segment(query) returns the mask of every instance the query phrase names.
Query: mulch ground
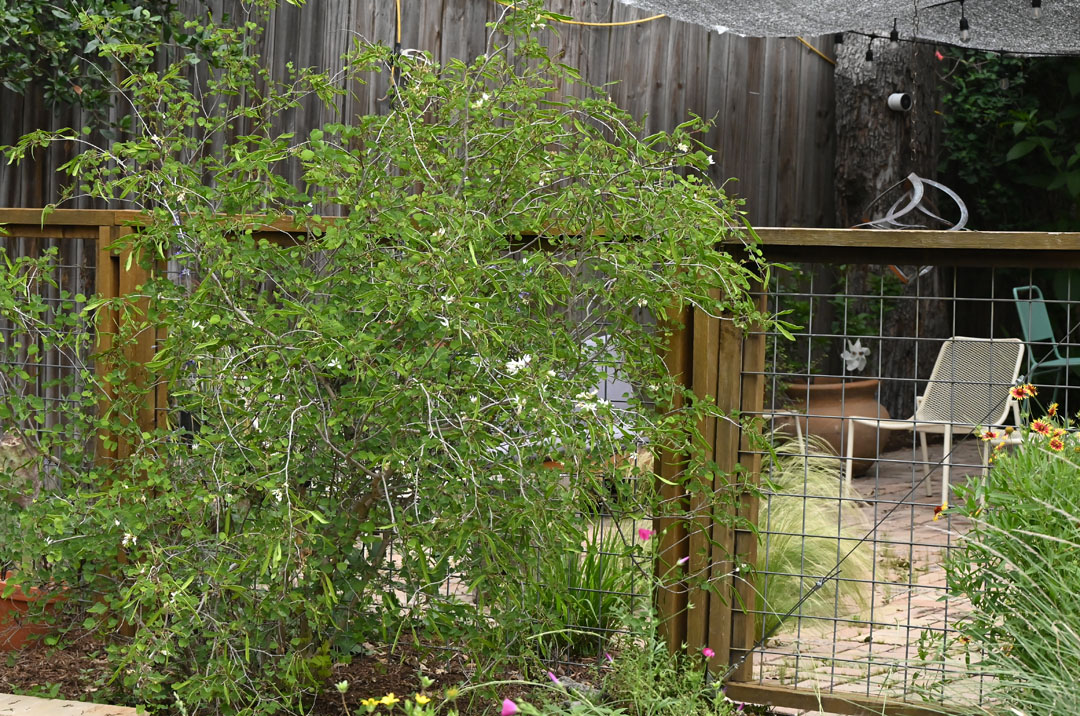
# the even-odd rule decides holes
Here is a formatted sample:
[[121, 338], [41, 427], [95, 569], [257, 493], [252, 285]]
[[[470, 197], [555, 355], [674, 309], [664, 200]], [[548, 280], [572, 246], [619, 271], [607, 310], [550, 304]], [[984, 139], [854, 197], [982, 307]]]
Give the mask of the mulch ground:
[[[359, 702], [368, 697], [379, 698], [390, 692], [403, 699], [421, 691], [417, 675], [422, 672], [436, 682], [425, 692], [439, 702], [448, 687], [457, 687], [463, 690], [455, 704], [462, 716], [486, 716], [497, 712], [502, 698], [531, 701], [539, 700], [530, 697], [531, 687], [524, 685], [503, 686], [496, 690], [468, 688], [476, 681], [473, 668], [458, 655], [444, 652], [422, 653], [407, 646], [392, 652], [385, 647], [371, 647], [366, 654], [353, 657], [350, 664], [336, 663], [324, 689], [310, 709], [311, 716], [346, 716], [341, 696], [334, 684], [347, 680], [350, 685], [343, 698], [352, 716], [366, 712]], [[122, 692], [107, 683], [112, 675], [101, 644], [86, 636], [69, 636], [63, 650], [39, 645], [16, 652], [0, 653], [0, 692], [21, 693], [80, 701], [108, 702], [119, 705], [137, 705], [126, 701]], [[584, 666], [558, 670], [560, 677], [568, 676], [581, 684], [596, 683], [595, 667]], [[508, 672], [482, 681], [521, 679], [520, 673]]]

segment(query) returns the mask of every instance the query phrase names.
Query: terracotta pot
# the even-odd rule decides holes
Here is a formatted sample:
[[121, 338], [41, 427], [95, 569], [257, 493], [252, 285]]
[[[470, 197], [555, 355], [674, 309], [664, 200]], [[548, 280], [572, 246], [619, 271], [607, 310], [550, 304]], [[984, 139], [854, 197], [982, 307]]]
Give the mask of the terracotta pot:
[[[29, 596], [20, 588], [16, 588], [8, 597], [0, 597], [0, 651], [15, 651], [23, 648], [30, 636], [49, 633], [53, 628], [46, 623], [31, 621], [27, 615], [31, 608], [31, 604], [40, 600], [46, 600], [49, 606], [61, 598], [54, 596], [50, 597], [36, 588], [30, 588]], [[0, 596], [7, 590], [7, 582], [0, 579]]]
[[[846, 453], [846, 433], [845, 420], [849, 417], [862, 417], [888, 419], [892, 416], [877, 400], [879, 380], [844, 380], [837, 378], [815, 378], [809, 383], [793, 383], [788, 385], [786, 392], [793, 402], [789, 407], [793, 411], [810, 417], [799, 418], [802, 432], [824, 439], [839, 456]], [[879, 444], [884, 445], [890, 435], [883, 433], [879, 438], [878, 431], [872, 426], [856, 425], [853, 475], [858, 476], [864, 474], [877, 456]]]

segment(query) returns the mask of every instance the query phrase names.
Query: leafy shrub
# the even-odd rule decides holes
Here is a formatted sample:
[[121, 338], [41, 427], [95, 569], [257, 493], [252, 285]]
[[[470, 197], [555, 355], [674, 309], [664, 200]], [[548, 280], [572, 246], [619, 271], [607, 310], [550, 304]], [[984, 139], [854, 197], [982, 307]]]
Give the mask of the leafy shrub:
[[[398, 76], [392, 112], [329, 125], [298, 139], [272, 120], [312, 94], [331, 104], [339, 86], [321, 73], [301, 69], [284, 85], [256, 70], [257, 24], [200, 29], [217, 43], [218, 71], [198, 85], [183, 64], [132, 76], [124, 87], [140, 121], [130, 138], [76, 155], [67, 166], [78, 192], [144, 209], [146, 218], [115, 245], [125, 268], [142, 267], [147, 277], [130, 297], [91, 300], [64, 319], [120, 326], [96, 347], [96, 373], [75, 371], [81, 385], [65, 408], [77, 430], [42, 433], [33, 426], [34, 397], [6, 392], [7, 415], [37, 455], [62, 455], [62, 490], [1, 517], [49, 569], [22, 578], [63, 582], [87, 613], [84, 626], [114, 638], [111, 655], [124, 688], [139, 702], [213, 713], [299, 711], [336, 660], [368, 637], [464, 647], [482, 669], [507, 656], [507, 638], [534, 633], [536, 612], [519, 609], [520, 585], [542, 555], [549, 575], [581, 548], [586, 525], [577, 507], [604, 493], [615, 519], [682, 514], [680, 504], [661, 503], [651, 486], [608, 492], [615, 456], [632, 455], [641, 441], [686, 453], [684, 480], [696, 482], [711, 466], [695, 447], [696, 425], [712, 409], [687, 397], [685, 409], [656, 412], [681, 390], [663, 363], [663, 349], [676, 321], [653, 328], [640, 314], [674, 318], [688, 305], [747, 324], [764, 319], [747, 293], [761, 267], [752, 243], [736, 257], [716, 247], [743, 225], [737, 207], [701, 177], [711, 162], [694, 138], [705, 124], [692, 118], [673, 134], [640, 138], [636, 123], [597, 91], [552, 101], [556, 87], [577, 83], [576, 72], [552, 61], [528, 32], [544, 18], [530, 8], [508, 13], [498, 30], [513, 38], [472, 62], [446, 63], [359, 42], [347, 59], [349, 81], [362, 81], [393, 63]], [[81, 142], [78, 132], [31, 133], [6, 152], [12, 160], [52, 143]], [[626, 407], [610, 404], [592, 391], [608, 371], [636, 388]], [[51, 336], [62, 328], [0, 302], [15, 330]], [[133, 346], [157, 336], [155, 359], [147, 366], [132, 364]], [[147, 420], [159, 383], [168, 384], [170, 404]], [[30, 276], [8, 272], [13, 295], [32, 293]], [[577, 601], [557, 622], [577, 621], [596, 604]], [[278, 218], [307, 229], [302, 241], [277, 231]], [[280, 178], [289, 166], [303, 169], [302, 188]], [[84, 447], [98, 435], [98, 461], [87, 466]], [[553, 455], [566, 466], [567, 479], [542, 464]], [[30, 358], [0, 367], [14, 381]]]

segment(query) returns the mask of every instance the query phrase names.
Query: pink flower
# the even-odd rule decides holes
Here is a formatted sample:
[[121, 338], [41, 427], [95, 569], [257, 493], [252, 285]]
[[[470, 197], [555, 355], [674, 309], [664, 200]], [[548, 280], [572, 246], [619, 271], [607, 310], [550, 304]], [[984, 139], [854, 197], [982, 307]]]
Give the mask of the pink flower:
[[690, 560], [689, 556], [685, 556], [676, 561], [676, 565], [680, 566], [685, 564]]
[[944, 55], [938, 50], [935, 50], [935, 56], [937, 60], [941, 61], [945, 59]]
[[644, 528], [638, 528], [638, 534], [639, 538], [643, 541], [647, 541], [654, 535], [654, 531], [650, 529]]
[[559, 680], [557, 676], [552, 671], [548, 671], [547, 674], [548, 678], [556, 685], [561, 685]]
[[715, 651], [709, 647], [702, 648], [702, 654], [705, 658], [710, 659], [715, 656]]
[[499, 716], [513, 716], [519, 713], [519, 709], [515, 702], [508, 698], [504, 698], [501, 711]]
[[605, 659], [610, 663], [613, 663], [614, 661], [613, 657], [609, 653], [605, 652], [604, 655]]

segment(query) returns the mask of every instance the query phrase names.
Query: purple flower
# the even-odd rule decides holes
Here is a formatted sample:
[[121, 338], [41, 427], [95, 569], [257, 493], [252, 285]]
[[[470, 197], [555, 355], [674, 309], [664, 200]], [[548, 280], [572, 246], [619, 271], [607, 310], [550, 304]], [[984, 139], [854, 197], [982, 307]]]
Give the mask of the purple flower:
[[704, 647], [701, 652], [704, 657], [708, 659], [714, 658], [715, 654], [714, 650], [709, 647]]
[[500, 716], [514, 716], [520, 712], [515, 702], [508, 698], [504, 698], [502, 704], [502, 708], [500, 712]]
[[689, 561], [690, 557], [689, 556], [685, 556], [676, 561], [676, 565], [680, 566], [685, 564]]
[[559, 680], [557, 676], [552, 671], [548, 671], [547, 674], [548, 678], [556, 685], [561, 685]]
[[647, 541], [654, 535], [654, 531], [650, 529], [644, 528], [638, 528], [638, 534], [639, 538], [643, 541]]
[[613, 657], [609, 653], [605, 652], [604, 655], [605, 659], [609, 662], [607, 663], [613, 663], [614, 661]]

